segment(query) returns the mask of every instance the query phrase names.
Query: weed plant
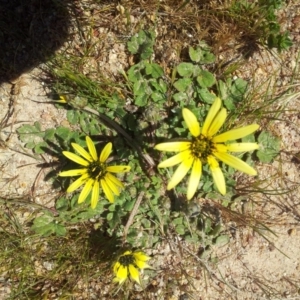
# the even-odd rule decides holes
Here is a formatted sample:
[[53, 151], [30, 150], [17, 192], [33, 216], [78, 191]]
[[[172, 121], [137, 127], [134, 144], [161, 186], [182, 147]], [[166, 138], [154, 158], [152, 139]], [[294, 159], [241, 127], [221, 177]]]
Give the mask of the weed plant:
[[[192, 200], [186, 200], [186, 180], [170, 191], [166, 190], [167, 182], [176, 170], [160, 171], [156, 167], [162, 156], [153, 148], [157, 144], [173, 138], [181, 139], [186, 138], [188, 130], [181, 115], [182, 108], [187, 108], [195, 114], [199, 122], [203, 123], [216, 97], [220, 97], [228, 113], [228, 120], [223, 126], [223, 131], [261, 121], [272, 104], [259, 107], [252, 105], [251, 85], [243, 79], [234, 77], [231, 71], [224, 76], [218, 76], [214, 73], [217, 63], [211, 40], [200, 40], [187, 47], [187, 57], [173, 66], [171, 72], [155, 59], [156, 49], [158, 45], [155, 25], [142, 28], [128, 38], [127, 49], [134, 62], [127, 70], [121, 71], [117, 81], [108, 78], [99, 73], [89, 76], [80, 71], [80, 60], [75, 55], [68, 61], [59, 53], [49, 65], [52, 81], [51, 88], [56, 96], [51, 100], [61, 109], [67, 109], [67, 120], [70, 125], [43, 130], [39, 122], [21, 125], [17, 130], [20, 141], [37, 156], [47, 153], [55, 157], [60, 162], [46, 177], [59, 192], [53, 209], [41, 208], [33, 210], [30, 214], [30, 229], [24, 230], [7, 199], [1, 200], [8, 206], [1, 214], [1, 231], [2, 239], [1, 260], [6, 262], [1, 271], [14, 281], [10, 299], [46, 299], [50, 289], [56, 291], [61, 299], [73, 299], [79, 290], [78, 281], [82, 284], [101, 278], [101, 285], [108, 285], [112, 292], [112, 266], [118, 257], [137, 249], [150, 253], [168, 240], [179, 240], [177, 247], [195, 247], [199, 251], [191, 257], [197, 262], [205, 260], [207, 264], [217, 261], [212, 249], [229, 243], [230, 239], [228, 228], [221, 215], [227, 215], [226, 220], [249, 226], [256, 230], [260, 228], [270, 230], [257, 219], [244, 217], [233, 208], [241, 199], [241, 186], [237, 185], [236, 174], [232, 167], [220, 164], [228, 188], [225, 196], [219, 193], [212, 180], [208, 166], [204, 166], [200, 183]], [[101, 189], [98, 202], [91, 207], [91, 193], [87, 194], [84, 202], [78, 203], [79, 192], [65, 193], [73, 179], [57, 176], [62, 172], [77, 168], [73, 161], [66, 160], [62, 151], [74, 152], [72, 142], [87, 150], [86, 136], [92, 139], [99, 154], [106, 143], [112, 143], [114, 149], [109, 164], [130, 166], [130, 171], [116, 177], [124, 183], [124, 189], [109, 202]], [[248, 42], [284, 51], [291, 45], [287, 33], [281, 33], [275, 12], [282, 5], [281, 1], [269, 2], [230, 1], [228, 6], [214, 11], [212, 7], [196, 7], [195, 15], [199, 14], [209, 20], [208, 31], [215, 32], [217, 23], [224, 19], [238, 31], [243, 28], [243, 37]], [[237, 156], [251, 166], [273, 161], [280, 151], [280, 140], [267, 130], [262, 129], [239, 140], [244, 143], [259, 143], [259, 150], [248, 153], [241, 153]], [[191, 14], [188, 0], [179, 5], [159, 6], [155, 11], [158, 15], [165, 11]], [[145, 280], [141, 279], [143, 288], [142, 295], [147, 298], [151, 283], [158, 271], [150, 268], [144, 271]], [[122, 273], [122, 295], [130, 299], [131, 289], [136, 289], [131, 281]], [[258, 180], [244, 180], [248, 191], [260, 192]], [[129, 12], [136, 6], [124, 5], [124, 16], [128, 19]], [[131, 270], [130, 275], [139, 283], [139, 277]], [[154, 257], [148, 263], [159, 268]]]

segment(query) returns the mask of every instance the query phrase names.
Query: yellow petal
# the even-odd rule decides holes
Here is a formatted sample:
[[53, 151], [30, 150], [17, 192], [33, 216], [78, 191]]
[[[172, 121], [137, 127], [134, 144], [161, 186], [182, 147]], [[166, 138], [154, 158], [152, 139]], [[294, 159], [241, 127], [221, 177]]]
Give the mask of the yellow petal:
[[250, 175], [257, 175], [257, 174], [256, 170], [251, 167], [246, 163], [240, 159], [231, 155], [227, 153], [214, 153], [215, 156], [222, 161], [228, 165], [238, 170]]
[[122, 182], [113, 175], [109, 173], [106, 173], [105, 178], [106, 178], [111, 181], [117, 186], [121, 188], [125, 187], [124, 186]]
[[61, 95], [60, 94], [59, 98], [60, 99], [54, 102], [61, 103], [67, 103], [67, 98], [65, 96]]
[[77, 189], [87, 181], [88, 177], [89, 177], [87, 173], [85, 174], [84, 174], [70, 185], [67, 190], [68, 193], [70, 193], [76, 190]]
[[93, 160], [90, 154], [83, 148], [79, 145], [75, 143], [71, 143], [72, 147], [83, 157], [87, 160], [91, 162], [93, 161]]
[[209, 128], [207, 134], [208, 137], [211, 137], [215, 135], [223, 125], [225, 121], [227, 116], [227, 112], [225, 108], [222, 108], [214, 119]]
[[111, 153], [112, 151], [112, 143], [108, 143], [103, 149], [102, 151], [99, 159], [101, 163], [104, 163], [107, 159]]
[[136, 261], [136, 264], [139, 269], [145, 269], [149, 268], [151, 269], [153, 268], [146, 263], [147, 262], [141, 261]]
[[124, 282], [127, 279], [128, 275], [128, 271], [127, 267], [120, 264], [120, 265], [117, 272], [116, 277], [117, 277], [120, 284]]
[[77, 176], [82, 175], [87, 173], [87, 169], [83, 168], [84, 169], [75, 169], [61, 172], [57, 175], [62, 177]]
[[225, 142], [230, 140], [234, 140], [242, 138], [256, 131], [259, 127], [260, 126], [256, 124], [252, 124], [241, 128], [231, 130], [221, 134], [214, 137], [213, 137], [212, 141], [216, 143]]
[[118, 260], [114, 265], [113, 268], [114, 273], [117, 274], [117, 272], [121, 264], [120, 264]]
[[210, 156], [208, 158], [208, 163], [210, 167], [210, 169], [212, 173], [213, 179], [216, 186], [221, 194], [224, 195], [226, 194], [226, 186], [224, 176], [222, 170], [221, 170], [217, 161], [214, 157]]
[[104, 192], [107, 199], [112, 203], [114, 202], [114, 196], [111, 190], [107, 184], [105, 180], [101, 179], [100, 184], [101, 182], [101, 186]]
[[259, 145], [256, 143], [233, 143], [231, 144], [227, 144], [227, 150], [233, 152], [242, 152], [255, 150], [259, 148]]
[[139, 284], [140, 284], [139, 273], [139, 272], [131, 263], [129, 266], [129, 271], [131, 278], [137, 282]]
[[130, 171], [131, 167], [129, 166], [118, 165], [116, 166], [107, 166], [106, 169], [108, 172], [117, 173], [122, 173]]
[[139, 251], [138, 252], [134, 252], [133, 255], [135, 258], [136, 262], [139, 261], [147, 261], [151, 259], [152, 258], [148, 256], [143, 253], [144, 252]]
[[214, 152], [228, 152], [228, 148], [227, 145], [221, 144], [214, 144]]
[[194, 195], [198, 187], [202, 172], [202, 164], [200, 160], [201, 159], [195, 159], [193, 165], [191, 174], [189, 180], [187, 192], [187, 199], [190, 200]]
[[158, 165], [158, 168], [162, 168], [171, 167], [182, 162], [182, 161], [186, 159], [186, 157], [190, 155], [190, 150], [185, 150], [187, 151], [183, 151], [165, 160]]
[[79, 164], [84, 166], [88, 166], [89, 164], [90, 163], [77, 155], [71, 152], [67, 151], [64, 151], [62, 152], [64, 156], [65, 156], [71, 160]]
[[160, 151], [172, 152], [176, 152], [183, 151], [189, 149], [191, 142], [187, 141], [182, 141], [178, 142], [169, 142], [157, 144], [157, 145], [153, 148]]
[[99, 197], [99, 192], [100, 188], [99, 185], [100, 185], [98, 180], [97, 179], [94, 183], [94, 185], [92, 189], [91, 206], [92, 209], [94, 209], [97, 205]]
[[109, 188], [113, 193], [114, 194], [118, 196], [120, 195], [120, 192], [118, 186], [107, 177], [104, 178], [104, 179], [106, 183]]
[[210, 109], [203, 125], [201, 133], [206, 136], [207, 136], [209, 128], [212, 123], [214, 119], [221, 107], [221, 100], [220, 98], [216, 98]]
[[87, 197], [89, 194], [92, 188], [93, 182], [94, 184], [94, 179], [88, 179], [85, 185], [80, 194], [78, 199], [78, 203], [80, 203], [84, 202]]
[[200, 135], [200, 126], [198, 121], [195, 115], [189, 109], [185, 108], [182, 111], [183, 117], [192, 136], [196, 137]]
[[95, 146], [93, 142], [89, 136], [86, 136], [86, 141], [89, 151], [90, 154], [94, 161], [97, 161], [98, 157], [97, 156], [97, 152]]
[[189, 170], [190, 169], [194, 159], [193, 156], [190, 156], [190, 157], [184, 160], [179, 166], [174, 173], [169, 183], [168, 182], [167, 190], [169, 190], [173, 188], [182, 180]]

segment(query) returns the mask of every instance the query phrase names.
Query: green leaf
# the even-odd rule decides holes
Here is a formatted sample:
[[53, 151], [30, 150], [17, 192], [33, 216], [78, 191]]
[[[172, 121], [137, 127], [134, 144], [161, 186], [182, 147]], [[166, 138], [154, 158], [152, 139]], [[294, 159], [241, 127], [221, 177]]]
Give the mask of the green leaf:
[[177, 66], [177, 70], [180, 76], [185, 77], [191, 77], [194, 73], [195, 66], [191, 63], [181, 63]]
[[57, 128], [56, 131], [56, 135], [60, 137], [61, 139], [65, 141], [69, 139], [69, 137], [71, 134], [71, 130], [67, 128], [61, 126]]
[[272, 161], [278, 154], [280, 150], [280, 139], [274, 136], [270, 133], [265, 131], [262, 131], [259, 136], [258, 138], [259, 148], [256, 153], [256, 154], [260, 161], [264, 163], [268, 163]]
[[188, 98], [187, 94], [183, 92], [178, 92], [180, 93], [173, 94], [173, 98], [176, 102], [180, 102], [179, 103], [184, 101], [188, 99]]
[[131, 54], [135, 54], [138, 53], [139, 47], [140, 46], [137, 37], [133, 36], [135, 37], [130, 38], [132, 39], [127, 42], [127, 47], [129, 51]]
[[201, 60], [200, 62], [204, 64], [213, 63], [215, 60], [215, 55], [213, 54], [209, 51], [203, 51]]
[[45, 214], [39, 217], [35, 218], [35, 219], [32, 226], [31, 225], [31, 229], [35, 231], [35, 232], [44, 236], [48, 236], [56, 231], [55, 230], [54, 218], [51, 214], [47, 213], [45, 213]]
[[25, 143], [30, 142], [32, 142], [41, 139], [37, 139], [37, 137], [42, 137], [44, 136], [44, 132], [41, 132], [39, 128], [40, 128], [40, 126], [38, 122], [36, 122], [34, 126], [27, 124], [24, 125], [18, 128], [17, 131], [19, 135], [20, 140]]
[[187, 89], [192, 83], [192, 79], [190, 78], [182, 78], [178, 79], [178, 80], [173, 83], [175, 84], [173, 84], [176, 89], [180, 92], [185, 92]]
[[148, 101], [148, 95], [144, 94], [140, 95], [137, 95], [139, 96], [135, 97], [134, 101], [135, 105], [142, 107], [147, 105]]
[[141, 63], [138, 64], [134, 65], [127, 71], [129, 81], [134, 82], [141, 80], [143, 77], [140, 70], [145, 66]]
[[211, 104], [213, 103], [216, 97], [216, 96], [211, 93], [210, 92], [207, 88], [200, 88], [202, 89], [197, 89], [197, 92], [201, 100], [206, 103]]
[[41, 143], [37, 143], [34, 148], [34, 152], [38, 154], [42, 154], [45, 153], [45, 149], [48, 149], [49, 147], [47, 143], [45, 142], [39, 142]]
[[244, 95], [247, 89], [248, 83], [244, 80], [240, 78], [237, 78], [232, 84], [232, 85], [230, 89], [230, 95], [233, 99], [235, 101], [239, 101], [243, 100]]
[[79, 122], [80, 112], [77, 110], [72, 109], [67, 111], [67, 119], [70, 124], [74, 125], [78, 123]]
[[195, 62], [200, 62], [200, 61], [202, 57], [202, 52], [200, 48], [198, 48], [194, 49], [193, 47], [189, 47], [189, 55], [191, 60]]
[[155, 102], [161, 102], [166, 100], [166, 99], [165, 95], [159, 92], [156, 92], [156, 91], [151, 94], [151, 99]]
[[227, 244], [228, 242], [229, 244], [229, 240], [230, 240], [228, 235], [221, 235], [217, 237], [214, 242], [215, 244], [215, 245], [219, 246], [223, 246]]
[[55, 137], [55, 129], [53, 128], [49, 128], [51, 129], [46, 129], [44, 136], [44, 140], [53, 141], [54, 141]]
[[216, 81], [214, 75], [211, 73], [205, 70], [202, 70], [200, 74], [197, 78], [197, 81], [199, 85], [203, 88], [208, 88], [212, 86], [213, 86]]
[[158, 65], [159, 64], [153, 63], [145, 63], [146, 70], [146, 74], [149, 75], [150, 75], [154, 78], [158, 78], [162, 76], [164, 72], [163, 73], [163, 68]]
[[183, 223], [183, 217], [179, 217], [177, 218], [176, 218], [173, 220], [172, 221], [173, 224], [176, 225], [182, 225]]
[[29, 142], [25, 144], [25, 147], [29, 149], [34, 149], [35, 145], [36, 145], [35, 142]]
[[69, 207], [69, 202], [66, 198], [62, 197], [63, 198], [59, 198], [56, 202], [55, 207], [58, 211], [66, 211]]
[[181, 235], [184, 235], [185, 233], [185, 226], [183, 225], [177, 225], [175, 228], [176, 232]]
[[59, 236], [63, 236], [65, 235], [67, 231], [65, 227], [66, 226], [64, 226], [60, 224], [55, 224], [54, 227], [55, 227], [54, 229], [55, 233]]

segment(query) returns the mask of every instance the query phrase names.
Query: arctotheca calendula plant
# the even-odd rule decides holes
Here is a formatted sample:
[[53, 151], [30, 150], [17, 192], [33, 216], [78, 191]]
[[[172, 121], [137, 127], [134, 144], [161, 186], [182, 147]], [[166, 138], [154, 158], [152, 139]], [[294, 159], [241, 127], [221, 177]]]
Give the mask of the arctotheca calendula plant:
[[106, 162], [112, 151], [112, 143], [108, 143], [103, 149], [99, 157], [98, 157], [96, 149], [94, 144], [90, 137], [86, 136], [86, 141], [89, 152], [88, 152], [79, 145], [75, 143], [70, 144], [82, 157], [68, 151], [63, 151], [64, 156], [82, 166], [81, 168], [60, 172], [59, 175], [64, 177], [71, 176], [81, 176], [68, 187], [67, 192], [70, 193], [74, 191], [84, 184], [84, 186], [78, 198], [78, 203], [82, 203], [87, 198], [92, 190], [91, 203], [91, 207], [95, 208], [97, 204], [101, 185], [102, 188], [106, 197], [110, 202], [114, 202], [114, 195], [120, 195], [120, 189], [124, 187], [123, 183], [113, 175], [110, 173], [121, 173], [130, 171], [130, 166], [120, 165], [108, 166]]
[[252, 133], [258, 129], [260, 125], [252, 124], [244, 127], [233, 129], [223, 133], [217, 134], [219, 130], [225, 122], [227, 115], [226, 109], [221, 107], [222, 103], [220, 98], [216, 98], [210, 109], [201, 129], [196, 117], [189, 109], [185, 108], [182, 111], [183, 117], [193, 139], [178, 141], [173, 141], [157, 144], [154, 149], [169, 152], [178, 152], [177, 154], [160, 163], [157, 167], [164, 168], [179, 165], [168, 183], [167, 189], [169, 190], [175, 187], [186, 175], [191, 168], [191, 173], [189, 178], [187, 192], [187, 199], [190, 200], [194, 195], [198, 187], [202, 173], [202, 167], [205, 163], [209, 165], [215, 184], [221, 194], [226, 194], [226, 186], [224, 176], [218, 161], [219, 160], [236, 169], [250, 175], [257, 175], [257, 171], [240, 159], [227, 152], [243, 152], [258, 149], [258, 143], [226, 143], [229, 141], [240, 139]]

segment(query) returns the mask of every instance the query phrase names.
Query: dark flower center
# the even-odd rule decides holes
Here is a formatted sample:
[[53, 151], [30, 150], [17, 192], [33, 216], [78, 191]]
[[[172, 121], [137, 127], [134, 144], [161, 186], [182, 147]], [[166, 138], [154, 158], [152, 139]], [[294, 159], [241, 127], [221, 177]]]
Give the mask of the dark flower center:
[[133, 255], [131, 254], [127, 254], [129, 255], [122, 255], [119, 259], [119, 263], [124, 266], [135, 265], [135, 259]]
[[194, 138], [193, 139], [190, 148], [191, 151], [193, 156], [201, 159], [202, 163], [207, 163], [207, 157], [212, 154], [214, 147], [212, 140], [201, 134], [198, 137]]
[[105, 164], [101, 164], [100, 162], [96, 161], [95, 161], [91, 163], [90, 164], [87, 168], [88, 170], [89, 177], [93, 179], [98, 180], [104, 176], [106, 172], [106, 169]]

